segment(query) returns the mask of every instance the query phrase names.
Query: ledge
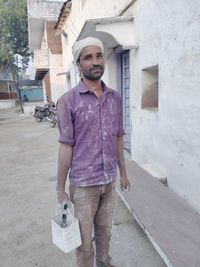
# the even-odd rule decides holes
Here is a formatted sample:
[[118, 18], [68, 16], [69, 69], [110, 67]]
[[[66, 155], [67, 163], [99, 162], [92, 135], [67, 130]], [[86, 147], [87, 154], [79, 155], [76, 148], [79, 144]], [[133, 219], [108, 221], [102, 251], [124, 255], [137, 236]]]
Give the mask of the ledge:
[[124, 202], [127, 207], [132, 214], [134, 218], [145, 232], [158, 253], [169, 267], [187, 267], [191, 266], [196, 267], [200, 266], [200, 259], [199, 255], [200, 249], [200, 215], [194, 210], [181, 198], [170, 189], [161, 183], [160, 181], [149, 174], [133, 161], [127, 159], [126, 162], [128, 176], [132, 183], [132, 187], [129, 193], [122, 194], [118, 188], [117, 190], [118, 194]]
[[[132, 34], [126, 34], [133, 31], [132, 30], [134, 19], [132, 16], [121, 16], [119, 17], [112, 17], [93, 19], [86, 20], [86, 21], [83, 26], [77, 39], [78, 40], [80, 40], [88, 36], [91, 36], [99, 38], [104, 44], [107, 48], [116, 48], [116, 46], [121, 45], [125, 49], [132, 48], [136, 49], [138, 46], [135, 39], [135, 35], [134, 31]], [[123, 30], [126, 29], [126, 31]]]

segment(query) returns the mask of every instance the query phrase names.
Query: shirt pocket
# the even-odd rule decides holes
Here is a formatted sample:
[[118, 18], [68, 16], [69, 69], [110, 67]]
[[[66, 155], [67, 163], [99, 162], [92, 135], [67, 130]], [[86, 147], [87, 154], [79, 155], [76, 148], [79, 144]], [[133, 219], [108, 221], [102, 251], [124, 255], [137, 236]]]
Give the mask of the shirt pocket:
[[114, 114], [110, 114], [107, 116], [106, 123], [107, 121], [107, 126], [108, 130], [112, 135], [117, 136], [119, 125], [119, 117], [118, 113], [112, 113]]

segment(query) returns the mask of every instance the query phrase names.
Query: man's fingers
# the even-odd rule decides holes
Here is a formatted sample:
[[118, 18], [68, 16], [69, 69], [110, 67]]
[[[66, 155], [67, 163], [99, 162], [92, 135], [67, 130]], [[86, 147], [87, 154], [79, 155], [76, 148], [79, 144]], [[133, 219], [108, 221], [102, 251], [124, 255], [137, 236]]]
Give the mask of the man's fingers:
[[68, 194], [65, 192], [61, 192], [57, 191], [57, 197], [58, 203], [61, 203], [65, 200], [69, 201], [69, 199], [70, 199]]
[[123, 180], [125, 179], [121, 179], [120, 184], [121, 191], [126, 192], [130, 190], [130, 183], [128, 179]]
[[121, 186], [121, 191], [126, 192], [128, 192], [130, 190], [130, 186], [128, 185], [124, 185], [126, 186]]

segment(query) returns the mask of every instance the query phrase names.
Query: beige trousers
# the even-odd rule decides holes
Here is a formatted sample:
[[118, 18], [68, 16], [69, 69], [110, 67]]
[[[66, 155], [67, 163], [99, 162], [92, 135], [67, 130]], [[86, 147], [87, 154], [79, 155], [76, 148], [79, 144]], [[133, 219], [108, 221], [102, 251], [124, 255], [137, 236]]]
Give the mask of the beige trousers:
[[76, 249], [76, 261], [77, 267], [94, 267], [94, 249], [92, 244], [92, 240], [93, 232], [94, 230], [94, 234], [96, 249], [96, 261], [103, 264], [103, 263], [107, 264], [111, 261], [111, 257], [109, 255], [109, 244], [111, 236], [112, 219], [116, 187], [115, 182], [113, 182], [106, 185], [93, 186], [87, 187], [80, 187], [70, 186], [70, 194], [71, 200], [74, 205], [74, 212], [79, 221], [82, 241], [82, 245]]

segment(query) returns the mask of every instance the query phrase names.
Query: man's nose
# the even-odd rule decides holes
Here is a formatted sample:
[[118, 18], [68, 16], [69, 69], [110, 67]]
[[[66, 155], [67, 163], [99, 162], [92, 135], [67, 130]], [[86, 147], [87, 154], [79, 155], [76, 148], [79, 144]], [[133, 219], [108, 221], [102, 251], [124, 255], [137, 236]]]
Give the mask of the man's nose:
[[93, 58], [92, 64], [95, 65], [99, 65], [98, 59], [97, 58]]

